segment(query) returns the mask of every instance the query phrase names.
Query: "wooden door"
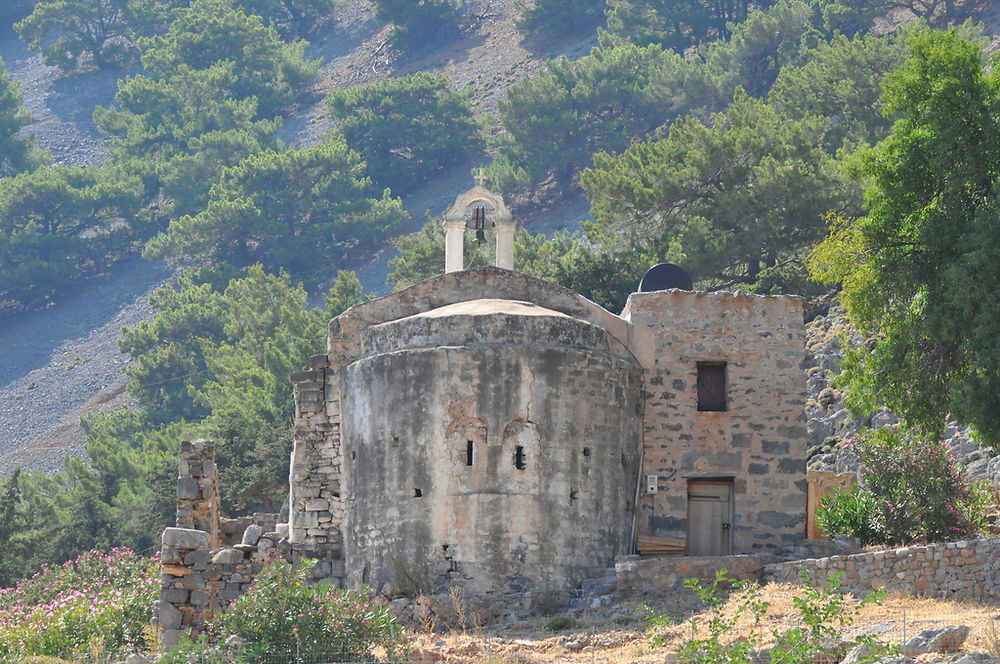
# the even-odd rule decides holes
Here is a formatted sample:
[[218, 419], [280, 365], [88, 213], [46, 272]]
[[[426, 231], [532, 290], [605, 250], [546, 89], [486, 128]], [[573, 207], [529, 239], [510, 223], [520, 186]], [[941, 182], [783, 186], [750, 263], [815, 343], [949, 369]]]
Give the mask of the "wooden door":
[[732, 481], [724, 480], [688, 480], [688, 519], [687, 556], [706, 556], [729, 555], [731, 551]]

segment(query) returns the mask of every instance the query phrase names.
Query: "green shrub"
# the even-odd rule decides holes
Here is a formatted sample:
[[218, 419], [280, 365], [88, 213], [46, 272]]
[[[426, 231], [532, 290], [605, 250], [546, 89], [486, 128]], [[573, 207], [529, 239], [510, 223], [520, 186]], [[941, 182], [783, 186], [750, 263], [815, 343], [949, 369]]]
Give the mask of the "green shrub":
[[858, 538], [862, 544], [867, 545], [879, 541], [879, 535], [872, 527], [872, 517], [875, 505], [875, 497], [870, 492], [855, 488], [846, 491], [838, 488], [834, 493], [822, 497], [816, 515], [819, 526], [828, 537], [834, 537], [846, 535]]
[[463, 0], [375, 0], [377, 18], [383, 22], [395, 24], [395, 35], [405, 41], [421, 37], [429, 37], [444, 27], [453, 27], [457, 25], [460, 14], [459, 10], [464, 4]]
[[564, 616], [556, 616], [547, 621], [544, 628], [548, 631], [554, 632], [563, 631], [576, 628], [577, 624], [576, 620], [570, 616]]
[[143, 650], [151, 644], [146, 642], [151, 607], [159, 591], [158, 562], [137, 555], [129, 549], [117, 548], [109, 552], [89, 551], [61, 565], [45, 565], [40, 572], [12, 588], [0, 589], [0, 662], [21, 661], [27, 658], [59, 657], [80, 661], [88, 656], [92, 648], [100, 648], [113, 661], [137, 650]]
[[514, 20], [520, 33], [528, 35], [535, 32], [546, 31], [558, 34], [568, 34], [596, 24], [603, 19], [605, 3], [599, 0], [515, 0], [514, 4], [519, 16]]
[[893, 543], [950, 541], [974, 536], [983, 529], [988, 497], [982, 486], [971, 481], [946, 443], [923, 439], [918, 432], [899, 428], [884, 428], [862, 434], [853, 446], [861, 464], [861, 488], [873, 497], [870, 525], [884, 543]]
[[[764, 645], [764, 632], [759, 627], [767, 615], [770, 604], [761, 598], [758, 585], [728, 577], [726, 569], [717, 570], [714, 580], [706, 586], [697, 579], [686, 580], [685, 587], [695, 592], [709, 610], [708, 621], [690, 620], [690, 636], [677, 650], [678, 660], [686, 664], [748, 664], [759, 660], [760, 651]], [[798, 616], [783, 623], [793, 623], [791, 628], [769, 630], [775, 645], [769, 649], [769, 661], [785, 664], [811, 664], [818, 661], [839, 661], [847, 649], [865, 642], [871, 647], [871, 652], [859, 661], [871, 662], [888, 653], [890, 649], [875, 645], [873, 637], [864, 635], [850, 641], [845, 635], [863, 606], [870, 603], [879, 603], [884, 597], [884, 591], [874, 591], [855, 604], [841, 591], [841, 573], [837, 573], [828, 578], [822, 587], [807, 587], [792, 601]], [[734, 633], [743, 615], [751, 617], [755, 627], [740, 635]], [[728, 602], [722, 591], [727, 587], [733, 587], [730, 596], [736, 601]]]
[[420, 73], [333, 92], [327, 98], [329, 110], [350, 148], [358, 152], [367, 163], [367, 174], [378, 186], [390, 188], [398, 193], [416, 185], [418, 181], [433, 172], [463, 159], [480, 148], [479, 127], [474, 117], [469, 93], [454, 89], [448, 78], [442, 74]]
[[412, 599], [428, 594], [433, 590], [430, 575], [430, 569], [426, 563], [411, 563], [405, 558], [398, 554], [391, 557], [390, 566], [394, 581], [401, 594]]
[[263, 569], [247, 593], [237, 599], [229, 610], [222, 614], [217, 625], [219, 640], [224, 641], [235, 634], [245, 642], [241, 658], [251, 664], [265, 662], [294, 653], [305, 660], [352, 661], [370, 656], [373, 647], [383, 647], [392, 655], [402, 644], [402, 627], [396, 623], [385, 607], [374, 602], [363, 592], [343, 591], [325, 583], [309, 585], [307, 580], [314, 561], [304, 559], [293, 565], [278, 559]]

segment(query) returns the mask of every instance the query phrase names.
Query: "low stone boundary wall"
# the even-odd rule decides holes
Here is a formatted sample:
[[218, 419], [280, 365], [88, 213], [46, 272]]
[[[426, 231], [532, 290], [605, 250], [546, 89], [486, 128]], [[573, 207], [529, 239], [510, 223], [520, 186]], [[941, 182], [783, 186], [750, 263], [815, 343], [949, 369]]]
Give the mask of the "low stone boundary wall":
[[776, 557], [769, 555], [733, 555], [729, 556], [699, 557], [673, 556], [643, 559], [638, 556], [623, 556], [616, 560], [615, 571], [617, 579], [616, 590], [620, 592], [657, 590], [662, 591], [675, 591], [683, 588], [684, 581], [691, 578], [698, 578], [704, 581], [712, 581], [718, 569], [726, 569], [730, 578], [753, 580], [762, 580], [764, 565], [774, 561]]
[[929, 545], [912, 546], [898, 549], [778, 563], [764, 566], [764, 580], [785, 583], [803, 583], [800, 572], [808, 572], [814, 586], [822, 586], [833, 573], [843, 572], [842, 582], [844, 590], [856, 593], [864, 593], [881, 587], [906, 593], [938, 597], [971, 599], [1000, 598], [1000, 572], [997, 568], [997, 561], [1000, 556], [1000, 537]]

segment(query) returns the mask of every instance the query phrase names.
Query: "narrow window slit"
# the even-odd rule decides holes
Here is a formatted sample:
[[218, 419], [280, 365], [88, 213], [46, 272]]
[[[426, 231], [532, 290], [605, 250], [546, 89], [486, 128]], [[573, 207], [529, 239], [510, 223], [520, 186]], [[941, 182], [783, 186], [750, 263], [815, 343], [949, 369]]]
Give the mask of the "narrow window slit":
[[468, 440], [466, 447], [466, 466], [473, 466], [474, 460], [474, 444], [472, 440]]
[[523, 446], [518, 445], [520, 446], [516, 446], [514, 458], [514, 465], [517, 470], [524, 470], [526, 466], [525, 459], [525, 455]]
[[584, 458], [589, 459], [590, 459], [591, 455], [591, 451], [590, 447], [584, 447], [583, 450], [583, 454]]

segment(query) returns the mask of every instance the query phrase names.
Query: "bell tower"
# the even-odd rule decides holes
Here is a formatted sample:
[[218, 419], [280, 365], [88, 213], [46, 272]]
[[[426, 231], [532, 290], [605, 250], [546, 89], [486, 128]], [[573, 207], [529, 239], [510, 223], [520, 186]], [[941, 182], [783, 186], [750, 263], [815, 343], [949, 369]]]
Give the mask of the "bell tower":
[[485, 241], [485, 230], [490, 229], [495, 231], [496, 239], [496, 267], [510, 270], [514, 270], [514, 234], [516, 226], [511, 214], [504, 202], [502, 196], [485, 188], [484, 183], [487, 178], [481, 168], [475, 179], [477, 184], [467, 191], [459, 195], [444, 217], [445, 243], [445, 273], [460, 271], [464, 269], [464, 235], [467, 230], [475, 230], [478, 240]]

